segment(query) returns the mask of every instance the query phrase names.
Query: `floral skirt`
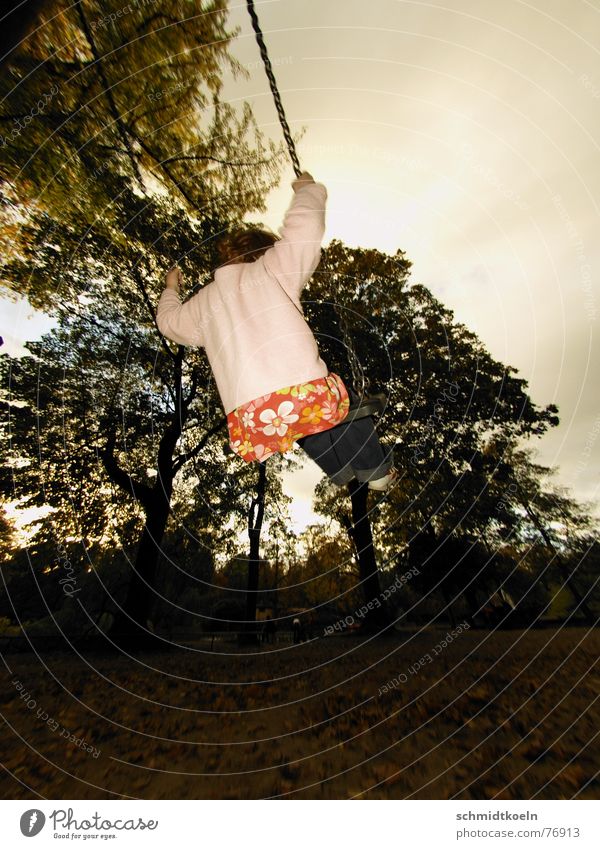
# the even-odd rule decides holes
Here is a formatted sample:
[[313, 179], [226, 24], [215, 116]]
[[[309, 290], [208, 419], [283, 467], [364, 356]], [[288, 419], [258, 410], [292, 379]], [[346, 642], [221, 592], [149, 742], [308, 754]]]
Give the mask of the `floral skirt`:
[[233, 451], [248, 462], [263, 461], [276, 452], [283, 453], [291, 449], [295, 441], [299, 438], [330, 429], [343, 421], [348, 413], [350, 402], [345, 385], [338, 375], [331, 373], [327, 376], [309, 382], [283, 388], [247, 403], [230, 412], [227, 417], [230, 445]]

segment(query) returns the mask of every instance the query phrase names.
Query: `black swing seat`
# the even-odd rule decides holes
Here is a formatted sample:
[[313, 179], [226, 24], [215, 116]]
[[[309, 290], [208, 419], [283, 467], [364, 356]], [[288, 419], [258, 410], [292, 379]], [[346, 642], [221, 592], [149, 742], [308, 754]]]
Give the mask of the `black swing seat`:
[[387, 400], [385, 393], [378, 393], [371, 396], [357, 399], [351, 402], [348, 414], [341, 424], [379, 414], [384, 410]]

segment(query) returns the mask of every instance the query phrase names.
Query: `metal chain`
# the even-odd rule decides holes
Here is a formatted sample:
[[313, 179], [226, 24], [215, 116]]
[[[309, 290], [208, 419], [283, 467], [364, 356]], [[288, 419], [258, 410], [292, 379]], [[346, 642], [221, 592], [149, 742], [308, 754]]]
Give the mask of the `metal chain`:
[[347, 320], [344, 307], [333, 303], [334, 309], [338, 317], [343, 340], [346, 350], [346, 355], [350, 366], [352, 378], [352, 388], [357, 395], [362, 398], [365, 393], [369, 391], [370, 384], [369, 380], [361, 366], [360, 361], [354, 347], [350, 327]]
[[263, 35], [254, 6], [253, 0], [247, 0], [247, 5], [266, 74], [267, 75], [285, 140], [287, 144], [290, 156], [296, 177], [300, 177], [302, 172], [292, 136], [289, 127], [277, 86], [274, 74], [267, 50]]

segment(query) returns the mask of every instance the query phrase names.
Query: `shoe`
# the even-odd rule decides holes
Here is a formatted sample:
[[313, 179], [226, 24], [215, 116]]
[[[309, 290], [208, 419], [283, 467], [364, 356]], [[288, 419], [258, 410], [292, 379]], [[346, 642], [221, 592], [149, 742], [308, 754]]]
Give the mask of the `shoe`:
[[368, 488], [377, 491], [386, 491], [397, 478], [398, 474], [396, 469], [392, 468], [389, 473], [384, 476], [384, 477], [368, 481]]

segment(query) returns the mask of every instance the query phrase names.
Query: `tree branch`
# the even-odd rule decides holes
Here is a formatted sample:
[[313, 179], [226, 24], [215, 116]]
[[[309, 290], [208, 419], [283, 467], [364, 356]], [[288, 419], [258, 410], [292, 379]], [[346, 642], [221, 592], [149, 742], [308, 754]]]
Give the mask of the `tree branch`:
[[140, 272], [138, 265], [134, 263], [132, 269], [132, 274], [136, 285], [148, 310], [152, 321], [157, 331], [162, 346], [167, 354], [174, 360], [177, 356], [171, 349], [162, 333], [159, 330], [156, 319], [156, 312], [151, 302]]
[[167, 167], [159, 157], [151, 150], [143, 139], [138, 138], [138, 142], [140, 146], [157, 164], [164, 172], [189, 205], [194, 209], [198, 210], [198, 206], [194, 199], [190, 195], [185, 188], [182, 187], [176, 177], [171, 173], [171, 169]]
[[193, 449], [180, 455], [174, 459], [173, 466], [173, 474], [176, 475], [184, 465], [196, 456], [206, 445], [209, 439], [221, 430], [226, 425], [226, 418], [222, 417], [206, 432]]
[[116, 123], [119, 134], [124, 144], [134, 172], [134, 175], [143, 194], [146, 194], [145, 188], [137, 160], [133, 151], [127, 129], [123, 122], [112, 93], [112, 88], [109, 84], [102, 65], [102, 60], [98, 51], [94, 38], [81, 4], [77, 4], [78, 13], [86, 39], [94, 57], [102, 84], [104, 87], [104, 94], [109, 105], [110, 110]]
[[[181, 20], [169, 15], [159, 12], [153, 15], [149, 18], [143, 21], [134, 29], [138, 34], [144, 30], [150, 33], [149, 27], [154, 21], [162, 19], [173, 25], [182, 24]], [[126, 46], [129, 42], [127, 42], [122, 46]]]
[[223, 165], [232, 166], [255, 166], [261, 164], [269, 164], [270, 160], [239, 161], [231, 160], [226, 160], [210, 155], [188, 154], [178, 154], [164, 159], [161, 164], [172, 162], [184, 161], [212, 161]]
[[198, 385], [198, 375], [195, 369], [192, 373], [192, 377], [190, 390], [188, 394], [183, 401], [188, 408], [196, 394]]
[[105, 447], [101, 454], [102, 463], [110, 479], [123, 490], [140, 502], [146, 511], [151, 503], [152, 495], [152, 490], [148, 485], [133, 478], [130, 474], [120, 467], [115, 456], [116, 432], [114, 428], [110, 433]]

